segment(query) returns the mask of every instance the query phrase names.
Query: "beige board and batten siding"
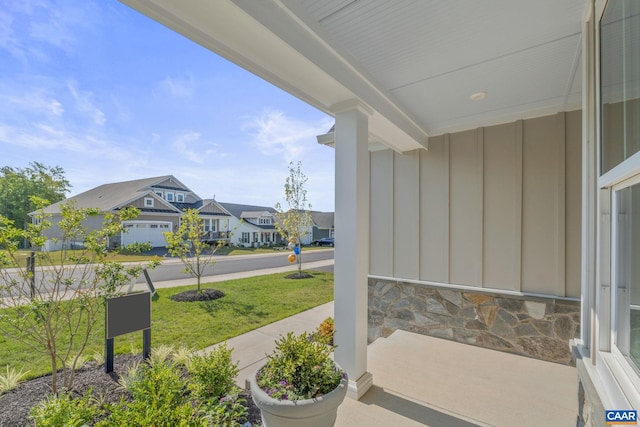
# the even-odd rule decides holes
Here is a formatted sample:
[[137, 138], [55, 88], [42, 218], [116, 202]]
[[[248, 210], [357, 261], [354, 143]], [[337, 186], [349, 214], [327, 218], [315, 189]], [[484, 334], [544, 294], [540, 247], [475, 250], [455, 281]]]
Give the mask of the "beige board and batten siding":
[[401, 154], [386, 150], [371, 153], [371, 274], [378, 276], [565, 297], [580, 297], [581, 145], [581, 111], [573, 111], [544, 117], [429, 138], [429, 151], [414, 151]]
[[393, 182], [389, 179], [393, 176], [393, 163], [394, 153], [390, 150], [371, 152], [370, 161], [371, 171], [377, 171], [370, 174], [370, 205], [372, 209], [376, 209], [380, 211], [371, 214], [370, 223], [371, 236], [370, 253], [370, 274], [379, 275], [385, 275], [394, 270], [393, 262], [395, 257], [389, 256], [394, 248], [394, 234], [395, 224], [391, 223], [393, 216], [393, 192], [390, 186]]

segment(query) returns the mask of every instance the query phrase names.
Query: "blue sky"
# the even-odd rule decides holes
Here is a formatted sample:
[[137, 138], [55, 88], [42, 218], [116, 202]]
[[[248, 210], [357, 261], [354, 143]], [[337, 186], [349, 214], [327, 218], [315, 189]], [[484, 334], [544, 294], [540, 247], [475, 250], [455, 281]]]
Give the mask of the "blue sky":
[[63, 168], [72, 185], [70, 196], [104, 183], [171, 174], [204, 198], [216, 197], [218, 201], [272, 206], [284, 200], [284, 184], [290, 161], [300, 161], [307, 178], [308, 199], [314, 210], [330, 211], [334, 209], [334, 150], [316, 143], [315, 135], [326, 133], [333, 123], [332, 118], [115, 0], [0, 0], [0, 166], [26, 167], [32, 160]]

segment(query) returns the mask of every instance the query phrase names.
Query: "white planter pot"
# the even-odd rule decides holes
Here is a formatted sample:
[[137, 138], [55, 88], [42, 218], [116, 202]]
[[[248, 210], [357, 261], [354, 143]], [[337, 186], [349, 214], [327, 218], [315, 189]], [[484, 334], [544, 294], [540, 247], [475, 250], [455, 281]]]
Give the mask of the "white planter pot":
[[337, 414], [337, 409], [344, 399], [346, 395], [348, 384], [348, 379], [346, 373], [337, 388], [330, 392], [317, 398], [301, 400], [279, 400], [272, 398], [257, 385], [256, 375], [261, 369], [260, 367], [252, 376], [250, 380], [252, 398], [256, 405], [261, 411], [263, 427], [330, 427], [334, 425]]

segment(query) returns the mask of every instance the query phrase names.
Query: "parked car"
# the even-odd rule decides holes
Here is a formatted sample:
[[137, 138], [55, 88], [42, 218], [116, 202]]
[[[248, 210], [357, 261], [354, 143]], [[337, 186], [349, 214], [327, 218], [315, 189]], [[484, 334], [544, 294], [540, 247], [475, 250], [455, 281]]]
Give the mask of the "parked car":
[[334, 238], [330, 237], [326, 237], [314, 241], [313, 240], [312, 245], [319, 246], [328, 246], [333, 247], [334, 245]]

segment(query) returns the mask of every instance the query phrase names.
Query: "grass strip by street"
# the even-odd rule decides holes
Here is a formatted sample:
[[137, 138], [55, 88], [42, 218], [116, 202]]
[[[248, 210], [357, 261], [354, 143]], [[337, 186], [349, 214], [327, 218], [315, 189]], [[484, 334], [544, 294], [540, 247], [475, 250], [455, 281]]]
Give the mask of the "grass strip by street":
[[[284, 278], [289, 272], [206, 284], [202, 288], [216, 288], [226, 295], [216, 300], [204, 302], [174, 302], [170, 296], [196, 287], [190, 286], [158, 289], [159, 298], [152, 303], [152, 346], [169, 345], [176, 347], [182, 344], [198, 350], [333, 300], [333, 273], [310, 272], [314, 278], [297, 280]], [[50, 372], [50, 362], [44, 353], [39, 353], [13, 338], [0, 335], [0, 371], [6, 370], [6, 366], [20, 370], [29, 371], [29, 378], [41, 376]], [[115, 338], [115, 354], [129, 353], [133, 350], [142, 353], [142, 332], [136, 332]], [[104, 315], [94, 329], [88, 348], [84, 351], [87, 356], [104, 352]]]

